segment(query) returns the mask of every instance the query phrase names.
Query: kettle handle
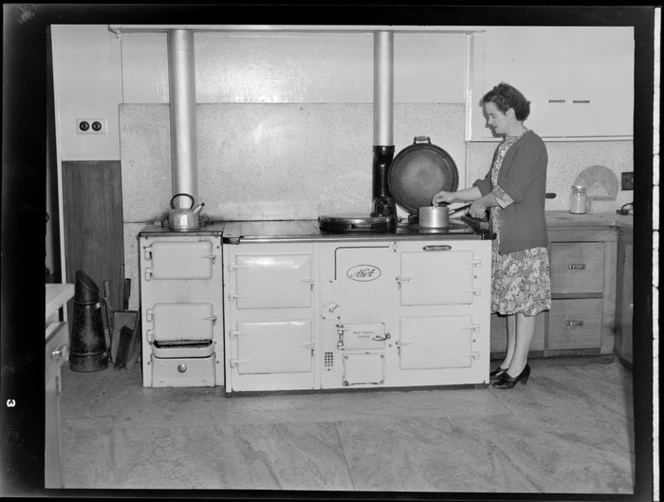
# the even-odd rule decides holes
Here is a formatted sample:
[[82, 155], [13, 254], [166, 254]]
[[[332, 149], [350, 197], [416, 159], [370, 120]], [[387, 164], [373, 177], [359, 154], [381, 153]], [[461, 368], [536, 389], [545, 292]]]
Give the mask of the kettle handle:
[[174, 203], [174, 199], [178, 197], [179, 196], [187, 196], [191, 199], [192, 203], [191, 205], [192, 209], [195, 203], [195, 200], [192, 195], [191, 195], [187, 193], [179, 193], [172, 196], [170, 203], [170, 208], [175, 209]]

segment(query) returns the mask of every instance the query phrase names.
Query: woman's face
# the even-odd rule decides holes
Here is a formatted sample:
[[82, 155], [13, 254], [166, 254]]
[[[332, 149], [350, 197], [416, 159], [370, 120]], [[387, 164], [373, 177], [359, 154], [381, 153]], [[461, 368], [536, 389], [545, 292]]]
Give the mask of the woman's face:
[[495, 134], [502, 135], [507, 133], [508, 128], [512, 122], [509, 115], [509, 109], [507, 113], [501, 112], [493, 102], [488, 102], [484, 104], [485, 112], [488, 118], [487, 126], [492, 129]]

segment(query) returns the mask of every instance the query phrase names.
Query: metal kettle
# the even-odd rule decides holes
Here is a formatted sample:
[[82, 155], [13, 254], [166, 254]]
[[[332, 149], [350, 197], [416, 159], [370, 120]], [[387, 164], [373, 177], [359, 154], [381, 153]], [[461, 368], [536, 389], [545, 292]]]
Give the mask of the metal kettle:
[[[201, 203], [195, 206], [195, 200], [190, 194], [184, 193], [178, 193], [173, 196], [170, 202], [171, 210], [169, 214], [169, 228], [174, 231], [192, 231], [200, 228], [200, 223], [199, 216], [202, 209], [205, 204]], [[188, 196], [191, 200], [191, 208], [176, 208], [174, 202], [175, 199], [180, 196]]]

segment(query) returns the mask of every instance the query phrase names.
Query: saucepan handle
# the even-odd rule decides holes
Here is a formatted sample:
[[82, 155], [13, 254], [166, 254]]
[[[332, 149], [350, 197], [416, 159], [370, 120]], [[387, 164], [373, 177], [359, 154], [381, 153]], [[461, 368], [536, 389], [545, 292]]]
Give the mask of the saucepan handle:
[[467, 204], [462, 206], [461, 206], [452, 210], [449, 212], [449, 216], [452, 216], [457, 213], [470, 207], [471, 204]]

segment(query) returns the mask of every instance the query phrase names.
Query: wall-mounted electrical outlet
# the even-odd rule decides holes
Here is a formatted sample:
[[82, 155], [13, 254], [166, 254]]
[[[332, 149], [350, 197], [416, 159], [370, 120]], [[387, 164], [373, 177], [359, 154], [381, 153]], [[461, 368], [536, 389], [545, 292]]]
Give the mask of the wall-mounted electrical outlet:
[[623, 172], [622, 175], [622, 185], [621, 183], [622, 190], [634, 190], [634, 172]]
[[106, 134], [106, 119], [96, 118], [89, 119], [87, 118], [76, 119], [77, 134]]

